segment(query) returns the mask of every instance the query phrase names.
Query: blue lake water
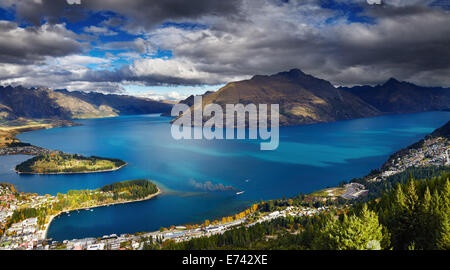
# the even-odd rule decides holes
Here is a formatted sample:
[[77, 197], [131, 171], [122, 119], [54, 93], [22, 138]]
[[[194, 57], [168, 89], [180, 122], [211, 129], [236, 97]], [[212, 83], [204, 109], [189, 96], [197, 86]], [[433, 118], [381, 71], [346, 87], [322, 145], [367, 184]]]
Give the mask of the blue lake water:
[[[429, 112], [416, 114], [394, 115], [302, 126], [280, 128], [280, 145], [276, 151], [260, 151], [258, 142], [247, 140], [175, 140], [171, 138], [169, 118], [152, 115], [83, 120], [78, 121], [83, 126], [59, 128], [22, 133], [17, 137], [23, 141], [51, 149], [58, 149], [66, 152], [120, 158], [130, 164], [119, 171], [105, 173], [62, 175], [16, 175], [13, 170], [14, 166], [29, 157], [20, 155], [0, 157], [0, 182], [14, 183], [20, 191], [44, 194], [55, 194], [73, 189], [94, 189], [109, 183], [131, 179], [145, 178], [154, 180], [167, 191], [153, 200], [98, 208], [93, 211], [79, 211], [55, 219], [50, 228], [48, 236], [58, 240], [100, 236], [113, 233], [130, 233], [156, 230], [160, 227], [197, 222], [234, 213], [259, 200], [287, 197], [335, 185], [341, 181], [365, 175], [382, 164], [394, 152], [417, 141], [450, 119], [450, 112]], [[198, 182], [210, 181], [215, 184], [221, 184], [245, 191], [241, 196], [231, 192], [207, 192], [195, 189], [190, 180]]]

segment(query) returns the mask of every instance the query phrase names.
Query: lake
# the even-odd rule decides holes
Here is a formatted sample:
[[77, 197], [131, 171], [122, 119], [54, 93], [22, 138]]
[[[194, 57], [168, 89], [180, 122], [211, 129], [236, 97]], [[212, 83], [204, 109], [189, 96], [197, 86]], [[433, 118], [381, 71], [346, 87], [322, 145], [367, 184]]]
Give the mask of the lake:
[[[413, 114], [394, 115], [301, 126], [280, 128], [280, 145], [276, 151], [260, 151], [259, 141], [249, 140], [173, 140], [170, 133], [170, 118], [153, 115], [129, 116], [100, 119], [78, 120], [83, 126], [57, 128], [23, 133], [17, 136], [22, 141], [50, 149], [57, 149], [65, 152], [116, 158], [126, 161], [129, 165], [118, 171], [104, 173], [61, 175], [17, 175], [13, 170], [14, 166], [29, 157], [21, 155], [0, 157], [0, 182], [14, 183], [20, 191], [54, 195], [73, 189], [94, 189], [113, 182], [143, 178], [153, 180], [166, 191], [155, 199], [133, 203], [97, 208], [92, 211], [80, 211], [58, 217], [50, 225], [48, 236], [57, 240], [100, 236], [113, 233], [118, 234], [157, 230], [161, 227], [200, 222], [204, 220], [232, 214], [247, 207], [253, 202], [310, 192], [337, 184], [342, 181], [368, 174], [373, 169], [379, 168], [392, 153], [419, 140], [450, 119], [450, 112], [428, 112]], [[209, 180], [214, 185], [221, 184], [245, 192], [237, 196], [235, 191], [211, 191], [199, 189], [191, 183], [204, 183]]]

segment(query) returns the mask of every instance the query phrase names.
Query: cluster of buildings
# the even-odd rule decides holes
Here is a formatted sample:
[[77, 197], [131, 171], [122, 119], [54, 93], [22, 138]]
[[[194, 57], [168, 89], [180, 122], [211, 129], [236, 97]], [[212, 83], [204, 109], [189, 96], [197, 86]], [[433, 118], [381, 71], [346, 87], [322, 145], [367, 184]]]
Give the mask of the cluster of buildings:
[[38, 217], [32, 217], [16, 223], [10, 224], [9, 228], [7, 228], [8, 222], [13, 215], [14, 211], [20, 208], [46, 208], [53, 204], [56, 200], [56, 197], [48, 195], [44, 196], [33, 194], [19, 194], [15, 193], [11, 185], [0, 185], [0, 230], [3, 234], [0, 234], [0, 249], [36, 249], [40, 247], [44, 248], [45, 236], [45, 231], [48, 224], [44, 226], [38, 225]]
[[137, 250], [142, 249], [145, 242], [149, 243], [158, 241], [162, 243], [167, 240], [172, 240], [176, 242], [187, 241], [193, 238], [209, 236], [216, 234], [220, 234], [232, 228], [245, 222], [246, 218], [233, 221], [225, 224], [217, 225], [212, 225], [201, 228], [196, 228], [188, 229], [183, 226], [179, 226], [173, 229], [167, 230], [162, 232], [160, 231], [136, 234], [122, 234], [118, 237], [116, 234], [106, 235], [100, 238], [90, 238], [67, 240], [60, 242], [53, 241], [49, 246], [49, 249], [87, 250], [124, 250], [128, 249]]
[[315, 215], [321, 212], [329, 210], [329, 206], [317, 207], [319, 208], [305, 207], [293, 206], [289, 206], [282, 210], [275, 211], [261, 217], [256, 221], [253, 223], [248, 224], [247, 226], [252, 226], [258, 223], [266, 222], [275, 219], [282, 217], [286, 217], [290, 216], [297, 217], [306, 216], [310, 216]]
[[50, 244], [50, 249], [56, 249], [79, 250], [113, 250], [128, 249], [128, 242], [130, 243], [130, 247], [134, 249], [139, 249], [142, 245], [140, 239], [131, 235], [127, 235], [125, 234], [118, 236], [115, 233], [110, 235], [106, 235], [100, 238], [87, 238], [81, 239], [65, 240], [61, 242], [53, 241]]
[[3, 231], [5, 227], [7, 222], [12, 215], [17, 206], [16, 205], [16, 198], [15, 196], [10, 189], [10, 187], [6, 185], [5, 186], [1, 185], [0, 186], [0, 229]]
[[278, 210], [258, 217], [256, 221], [247, 224], [248, 217], [218, 225], [210, 225], [205, 227], [188, 229], [185, 227], [179, 226], [170, 230], [136, 234], [122, 234], [119, 236], [115, 234], [107, 235], [97, 238], [90, 238], [67, 240], [60, 242], [42, 239], [45, 236], [43, 231], [39, 231], [31, 229], [37, 224], [37, 219], [28, 219], [11, 227], [11, 233], [14, 231], [20, 234], [23, 240], [20, 245], [18, 241], [13, 240], [12, 236], [4, 237], [3, 241], [8, 241], [6, 246], [0, 247], [0, 249], [56, 249], [79, 250], [124, 250], [126, 249], [139, 250], [143, 248], [145, 242], [154, 244], [157, 240], [161, 243], [167, 240], [172, 240], [176, 242], [187, 241], [193, 238], [201, 237], [205, 237], [217, 234], [221, 234], [237, 226], [245, 224], [249, 227], [255, 224], [272, 220], [280, 217], [295, 216], [310, 216], [328, 210], [328, 207], [313, 208], [309, 207], [299, 207], [289, 206], [282, 210]]
[[[39, 226], [37, 218], [29, 218], [5, 228], [6, 223], [16, 209], [23, 207], [37, 208], [48, 207], [56, 201], [56, 197], [47, 195], [43, 196], [32, 194], [21, 194], [19, 199], [9, 186], [0, 186], [0, 229], [7, 229], [0, 239], [0, 249], [58, 249], [81, 250], [115, 250], [130, 249], [137, 250], [142, 249], [145, 243], [163, 242], [167, 240], [172, 240], [176, 242], [185, 241], [199, 237], [206, 237], [216, 234], [221, 234], [239, 225], [250, 226], [282, 217], [288, 217], [311, 216], [330, 209], [326, 206], [317, 208], [291, 206], [259, 216], [252, 215], [252, 219], [249, 220], [249, 216], [223, 224], [214, 224], [198, 228], [188, 228], [180, 226], [167, 230], [138, 234], [106, 235], [100, 238], [91, 238], [67, 240], [60, 242], [45, 239], [45, 230], [48, 225]], [[369, 181], [380, 181], [389, 176], [403, 171], [412, 166], [449, 165], [450, 144], [448, 140], [440, 137], [425, 140], [422, 147], [410, 149], [400, 157], [393, 158], [381, 173]], [[353, 199], [366, 195], [368, 191], [363, 184], [355, 183], [348, 183], [343, 188], [343, 193], [339, 196], [346, 199]], [[328, 194], [334, 196], [334, 189], [329, 189]]]
[[317, 207], [319, 208], [305, 207], [297, 207], [291, 206], [287, 208], [286, 207], [287, 215], [300, 217], [301, 216], [311, 216], [321, 213], [319, 212], [329, 211], [330, 209], [331, 208], [327, 206]]
[[22, 146], [4, 147], [0, 147], [0, 156], [3, 155], [10, 155], [19, 154], [32, 155], [34, 156], [44, 154], [48, 154], [52, 152], [51, 150], [46, 149], [39, 147], [31, 145], [27, 145], [29, 146]]
[[392, 175], [402, 172], [410, 167], [433, 166], [437, 166], [450, 165], [450, 161], [449, 157], [450, 153], [450, 143], [448, 139], [441, 137], [437, 137], [435, 138], [429, 138], [424, 141], [422, 146], [417, 148], [411, 148], [400, 157], [396, 157], [389, 160], [381, 174], [369, 180], [370, 181], [380, 181]]
[[10, 228], [7, 229], [5, 234], [2, 237], [0, 241], [0, 249], [21, 249], [25, 250], [40, 249], [44, 249], [45, 230], [39, 230], [38, 220], [37, 216], [33, 218], [30, 218], [17, 223], [12, 224]]
[[[46, 232], [50, 224], [51, 216], [44, 217], [45, 221], [42, 223], [42, 217], [31, 217], [12, 224], [8, 222], [16, 210], [25, 208], [46, 209], [51, 210], [53, 205], [58, 201], [57, 197], [49, 195], [44, 196], [33, 194], [17, 193], [12, 185], [8, 184], [0, 184], [0, 250], [18, 249], [27, 250], [33, 249], [36, 250], [59, 249], [78, 250], [115, 250], [130, 249], [137, 250], [142, 249], [145, 243], [149, 244], [157, 242], [162, 243], [167, 240], [171, 240], [176, 242], [187, 241], [194, 238], [211, 236], [217, 234], [222, 234], [226, 231], [241, 225], [250, 226], [254, 224], [272, 220], [280, 217], [295, 216], [314, 215], [329, 208], [325, 207], [315, 208], [289, 206], [284, 209], [262, 214], [263, 215], [253, 213], [236, 220], [219, 224], [214, 223], [207, 226], [195, 226], [189, 227], [179, 226], [153, 232], [134, 234], [123, 234], [119, 236], [115, 234], [105, 236], [97, 238], [90, 238], [55, 241], [51, 239], [46, 239]], [[47, 212], [48, 216], [56, 213], [51, 213]]]
[[365, 186], [361, 184], [357, 183], [349, 183], [344, 186], [345, 189], [344, 194], [343, 194], [339, 196], [345, 199], [355, 199], [359, 197], [365, 196], [367, 195], [369, 191], [365, 189]]

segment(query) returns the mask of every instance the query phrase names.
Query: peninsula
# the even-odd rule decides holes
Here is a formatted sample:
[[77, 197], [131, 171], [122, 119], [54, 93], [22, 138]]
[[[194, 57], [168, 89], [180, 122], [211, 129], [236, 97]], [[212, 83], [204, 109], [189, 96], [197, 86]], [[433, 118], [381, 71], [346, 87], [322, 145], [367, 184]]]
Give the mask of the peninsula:
[[76, 210], [87, 209], [116, 204], [129, 203], [139, 201], [148, 200], [160, 194], [161, 190], [150, 180], [140, 179], [138, 180], [131, 180], [113, 183], [94, 190], [71, 190], [64, 194], [59, 193], [55, 196], [49, 195], [40, 195], [29, 193], [19, 193], [12, 184], [4, 184], [0, 183], [0, 198], [6, 202], [1, 205], [6, 215], [0, 215], [0, 235], [2, 235], [0, 241], [0, 247], [6, 245], [21, 246], [28, 242], [23, 236], [29, 232], [32, 232], [36, 241], [43, 241], [46, 237], [47, 231], [53, 219], [63, 213]]
[[42, 129], [48, 129], [57, 127], [76, 126], [81, 124], [66, 120], [46, 119], [30, 119], [20, 118], [13, 120], [1, 120], [0, 116], [0, 156], [5, 155], [13, 155], [17, 154], [30, 155], [38, 155], [52, 152], [52, 150], [47, 149], [24, 142], [22, 142], [18, 139], [16, 137], [19, 133], [32, 131]]
[[117, 159], [105, 158], [93, 156], [87, 157], [76, 154], [68, 154], [61, 152], [53, 152], [51, 153], [47, 153], [41, 154], [25, 161], [15, 167], [16, 172], [20, 174], [61, 174], [84, 173], [115, 171], [127, 165], [124, 161]]
[[68, 194], [57, 194], [57, 202], [53, 206], [52, 210], [58, 212], [53, 214], [59, 214], [62, 210], [64, 212], [110, 205], [147, 200], [159, 195], [161, 191], [154, 183], [149, 180], [141, 179], [136, 180], [130, 180], [109, 184], [94, 190], [71, 190], [66, 193]]

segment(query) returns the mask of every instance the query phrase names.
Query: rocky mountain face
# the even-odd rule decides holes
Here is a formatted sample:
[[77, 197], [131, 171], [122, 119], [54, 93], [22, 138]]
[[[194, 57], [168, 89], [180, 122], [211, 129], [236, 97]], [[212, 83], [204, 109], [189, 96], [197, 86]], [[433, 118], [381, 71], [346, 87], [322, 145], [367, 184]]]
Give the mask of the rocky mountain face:
[[170, 104], [153, 100], [147, 98], [143, 98], [125, 95], [107, 94], [98, 93], [94, 92], [86, 93], [87, 92], [74, 91], [70, 92], [66, 90], [55, 90], [55, 92], [59, 93], [76, 98], [98, 107], [112, 108], [117, 114], [122, 115], [144, 114], [157, 113], [163, 113], [168, 111], [172, 108], [172, 104]]
[[13, 112], [12, 109], [5, 105], [1, 104], [0, 105], [0, 119], [9, 120], [15, 119], [16, 117]]
[[[221, 105], [225, 113], [225, 104], [280, 104], [280, 125], [295, 125], [325, 122], [375, 116], [385, 114], [422, 112], [436, 110], [450, 109], [450, 88], [432, 87], [424, 87], [405, 82], [401, 82], [392, 78], [385, 83], [377, 86], [335, 87], [329, 82], [304, 73], [298, 69], [293, 69], [289, 71], [267, 76], [256, 75], [249, 80], [232, 82], [215, 92], [203, 96], [203, 106], [213, 103]], [[192, 106], [194, 95], [182, 102]]]
[[67, 119], [71, 118], [71, 114], [69, 110], [59, 105], [60, 98], [58, 102], [58, 97], [52, 96], [51, 90], [41, 89], [30, 89], [18, 86], [19, 87], [13, 87], [10, 86], [6, 87], [0, 87], [0, 103], [4, 109], [8, 112], [8, 118], [22, 117], [27, 118], [56, 118]]
[[215, 92], [203, 97], [203, 106], [213, 103], [221, 105], [225, 113], [225, 105], [228, 104], [279, 104], [280, 116], [280, 125], [291, 125], [308, 124], [322, 122], [326, 122], [379, 115], [380, 111], [365, 102], [358, 97], [347, 91], [344, 91], [336, 88], [327, 81], [308, 75], [298, 69], [294, 69], [287, 72], [282, 72], [274, 75], [266, 76], [257, 75], [248, 80], [232, 82]]
[[130, 114], [140, 114], [164, 112], [171, 109], [171, 105], [151, 100], [127, 96], [113, 95], [106, 95], [94, 93], [70, 92], [65, 90], [59, 91], [53, 91], [48, 89], [38, 88], [13, 87], [9, 86], [5, 87], [0, 87], [0, 120], [10, 120], [18, 118], [37, 119], [73, 119], [82, 118], [105, 117]]
[[341, 89], [357, 96], [366, 102], [384, 113], [408, 113], [447, 109], [450, 107], [450, 88], [434, 87], [424, 87], [406, 82], [401, 82], [391, 77], [386, 83], [375, 86], [357, 86], [349, 88], [343, 87]]

